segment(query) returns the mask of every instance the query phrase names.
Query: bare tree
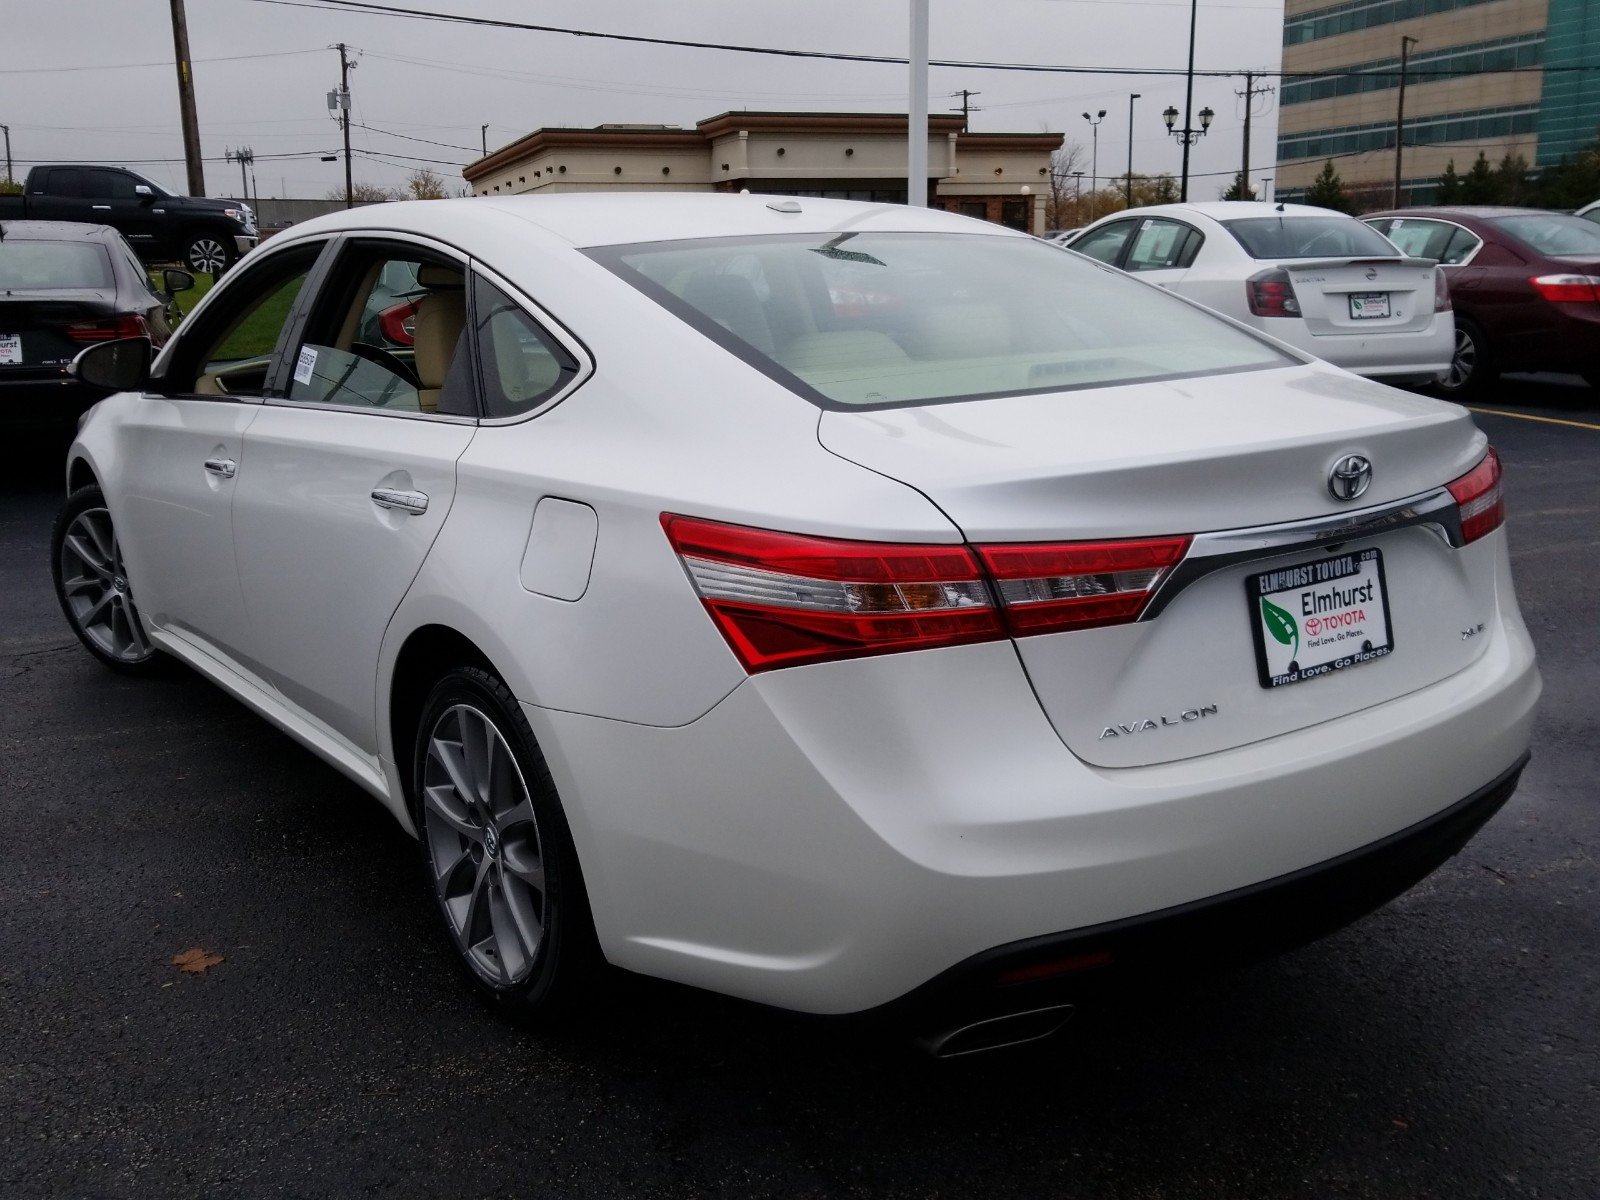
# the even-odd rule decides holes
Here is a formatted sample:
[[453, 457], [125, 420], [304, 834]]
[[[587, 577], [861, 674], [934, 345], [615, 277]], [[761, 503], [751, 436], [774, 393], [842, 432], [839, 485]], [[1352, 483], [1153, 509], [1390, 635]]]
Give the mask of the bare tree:
[[446, 198], [449, 194], [444, 179], [431, 169], [423, 168], [415, 171], [407, 178], [406, 191], [410, 198], [421, 200]]
[[[352, 188], [352, 198], [355, 204], [369, 204], [397, 200], [405, 198], [405, 194], [394, 189], [364, 182], [356, 182]], [[328, 200], [344, 201], [344, 189], [335, 187], [324, 194]]]
[[1053, 229], [1072, 227], [1083, 223], [1078, 217], [1078, 202], [1082, 180], [1073, 177], [1082, 170], [1076, 165], [1084, 158], [1085, 151], [1081, 144], [1065, 141], [1052, 155], [1049, 172], [1049, 194], [1046, 205], [1046, 227]]

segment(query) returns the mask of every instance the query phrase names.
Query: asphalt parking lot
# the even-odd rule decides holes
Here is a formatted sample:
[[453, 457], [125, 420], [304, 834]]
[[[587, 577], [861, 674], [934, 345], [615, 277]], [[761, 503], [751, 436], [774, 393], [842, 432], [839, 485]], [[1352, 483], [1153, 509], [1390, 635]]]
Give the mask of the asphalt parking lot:
[[[210, 685], [182, 671], [152, 683], [109, 674], [73, 643], [50, 591], [45, 548], [60, 488], [54, 461], [35, 455], [0, 486], [0, 812], [9, 849], [0, 879], [0, 1194], [7, 1196], [246, 1196], [1076, 1197], [1127, 1200], [1594, 1198], [1600, 1189], [1600, 395], [1564, 382], [1503, 383], [1479, 418], [1506, 463], [1512, 550], [1524, 612], [1541, 653], [1546, 689], [1531, 762], [1517, 795], [1464, 852], [1417, 888], [1357, 926], [1281, 959], [1081, 1017], [1056, 1039], [1027, 1050], [939, 1064], [865, 1038], [665, 985], [622, 979], [607, 1003], [562, 1036], [534, 1036], [491, 1018], [454, 970], [417, 873], [414, 845], [366, 795]], [[201, 975], [180, 974], [171, 957], [198, 946], [224, 959]]]

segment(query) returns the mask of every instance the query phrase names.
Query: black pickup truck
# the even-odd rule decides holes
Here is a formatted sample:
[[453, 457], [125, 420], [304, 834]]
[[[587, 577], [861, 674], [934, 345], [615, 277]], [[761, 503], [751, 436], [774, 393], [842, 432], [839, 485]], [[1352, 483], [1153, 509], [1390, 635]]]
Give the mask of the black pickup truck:
[[145, 262], [180, 261], [193, 271], [220, 274], [259, 241], [252, 211], [237, 201], [174, 195], [144, 177], [122, 168], [91, 165], [50, 165], [31, 168], [21, 196], [0, 197], [0, 218], [89, 222], [116, 228]]

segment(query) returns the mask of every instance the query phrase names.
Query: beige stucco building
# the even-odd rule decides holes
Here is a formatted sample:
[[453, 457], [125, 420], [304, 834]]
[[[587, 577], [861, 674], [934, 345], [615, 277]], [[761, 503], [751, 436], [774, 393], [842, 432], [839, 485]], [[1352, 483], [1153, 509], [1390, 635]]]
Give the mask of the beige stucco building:
[[1276, 195], [1298, 197], [1331, 157], [1348, 191], [1370, 191], [1387, 205], [1395, 174], [1395, 135], [1402, 38], [1411, 38], [1406, 73], [1402, 202], [1425, 202], [1450, 160], [1464, 174], [1481, 151], [1496, 165], [1508, 152], [1536, 168], [1578, 151], [1596, 134], [1600, 119], [1600, 92], [1580, 69], [1600, 58], [1600, 4], [1581, 0], [1286, 0]]
[[[464, 168], [463, 175], [476, 195], [610, 190], [739, 191], [905, 203], [908, 118], [902, 114], [729, 112], [700, 121], [694, 128], [607, 125], [589, 129], [547, 128], [532, 132]], [[929, 204], [1037, 233], [1043, 232], [1051, 156], [1063, 143], [1062, 133], [963, 133], [961, 117], [940, 115], [929, 117]]]

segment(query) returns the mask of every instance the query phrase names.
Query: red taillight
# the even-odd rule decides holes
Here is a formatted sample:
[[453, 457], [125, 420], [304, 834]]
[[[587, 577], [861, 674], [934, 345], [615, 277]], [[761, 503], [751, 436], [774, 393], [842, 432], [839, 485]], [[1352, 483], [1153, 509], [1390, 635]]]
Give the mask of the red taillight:
[[143, 317], [138, 314], [121, 314], [115, 317], [91, 322], [75, 322], [64, 327], [68, 337], [77, 342], [100, 342], [139, 337], [150, 337], [150, 331]]
[[1453, 303], [1446, 274], [1442, 269], [1435, 267], [1434, 272], [1435, 312], [1453, 311]]
[[419, 301], [413, 300], [390, 307], [378, 315], [379, 330], [390, 343], [403, 346], [414, 346], [414, 323]]
[[1480, 462], [1469, 472], [1446, 486], [1458, 504], [1464, 544], [1475, 541], [1503, 524], [1505, 515], [1500, 462], [1495, 451], [1491, 447]]
[[1189, 538], [1046, 545], [967, 546], [857, 542], [782, 533], [663, 514], [663, 526], [710, 614], [742, 663], [751, 673], [777, 667], [1119, 623], [1136, 619], [1158, 583], [1187, 549]]
[[1288, 273], [1281, 268], [1260, 272], [1246, 281], [1247, 298], [1251, 314], [1269, 317], [1301, 317], [1301, 308]]
[[1553, 274], [1530, 278], [1529, 282], [1545, 300], [1563, 303], [1600, 303], [1600, 277], [1577, 274]]
[[1187, 536], [1106, 542], [1029, 545], [996, 545], [980, 547], [977, 551], [996, 585], [1010, 627], [1017, 635], [1126, 622], [1136, 619], [1164, 574], [1184, 556], [1190, 540]]

